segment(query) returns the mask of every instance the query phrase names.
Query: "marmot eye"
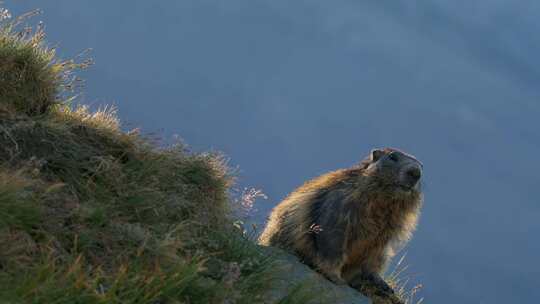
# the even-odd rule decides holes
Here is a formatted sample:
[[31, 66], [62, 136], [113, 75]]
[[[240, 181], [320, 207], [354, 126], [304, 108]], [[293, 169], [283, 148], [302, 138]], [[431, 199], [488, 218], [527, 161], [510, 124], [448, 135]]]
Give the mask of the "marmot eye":
[[396, 153], [391, 153], [390, 155], [389, 153], [389, 157], [388, 155], [389, 159], [390, 159], [395, 162], [399, 161], [398, 160], [398, 157]]

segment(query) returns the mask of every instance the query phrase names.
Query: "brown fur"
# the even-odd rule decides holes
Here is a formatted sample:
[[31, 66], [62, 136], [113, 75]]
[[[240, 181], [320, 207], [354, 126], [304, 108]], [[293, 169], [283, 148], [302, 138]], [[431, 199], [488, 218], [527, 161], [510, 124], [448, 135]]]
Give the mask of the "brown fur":
[[[395, 250], [410, 238], [415, 228], [422, 201], [422, 195], [418, 181], [412, 189], [403, 190], [402, 185], [408, 176], [402, 172], [411, 168], [422, 168], [422, 164], [412, 156], [395, 149], [387, 148], [383, 150], [375, 150], [357, 166], [328, 173], [309, 181], [294, 191], [273, 209], [268, 223], [259, 240], [261, 244], [279, 247], [297, 255], [306, 263], [319, 271], [334, 282], [353, 286], [369, 296], [376, 298], [381, 294], [366, 287], [368, 281], [386, 285], [379, 288], [385, 289], [389, 288], [380, 277]], [[389, 155], [394, 152], [399, 158], [399, 163], [389, 159]]]

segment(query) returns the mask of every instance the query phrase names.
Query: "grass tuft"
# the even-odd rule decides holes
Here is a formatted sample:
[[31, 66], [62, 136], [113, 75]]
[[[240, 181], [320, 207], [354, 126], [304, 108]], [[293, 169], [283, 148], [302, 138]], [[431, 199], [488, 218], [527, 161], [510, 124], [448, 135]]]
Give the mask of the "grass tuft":
[[[34, 11], [13, 20], [8, 20], [3, 13], [4, 18], [0, 23], [0, 110], [33, 116], [44, 114], [54, 105], [59, 103], [62, 97], [66, 97], [65, 93], [75, 86], [78, 80], [72, 76], [74, 70], [87, 67], [92, 61], [86, 61], [78, 63], [73, 60], [58, 60], [55, 56], [55, 49], [47, 47], [44, 42], [45, 34], [44, 29], [41, 23], [34, 30], [27, 26], [23, 27], [19, 26], [28, 18], [39, 13], [39, 11]], [[3, 8], [2, 13], [7, 12]]]
[[420, 283], [410, 288], [410, 276], [404, 275], [408, 268], [408, 265], [403, 264], [407, 254], [403, 254], [396, 264], [394, 266], [392, 270], [386, 277], [386, 279], [389, 284], [395, 291], [399, 298], [403, 300], [407, 304], [419, 304], [423, 303], [423, 298], [416, 299], [417, 294], [423, 287]]

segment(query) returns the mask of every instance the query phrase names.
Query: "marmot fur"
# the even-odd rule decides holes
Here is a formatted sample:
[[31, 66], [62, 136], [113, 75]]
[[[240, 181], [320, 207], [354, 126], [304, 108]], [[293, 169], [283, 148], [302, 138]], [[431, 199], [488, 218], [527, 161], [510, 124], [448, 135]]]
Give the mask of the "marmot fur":
[[402, 246], [410, 237], [415, 228], [423, 199], [420, 184], [423, 166], [415, 157], [393, 148], [371, 150], [370, 155], [357, 166], [328, 173], [309, 181], [294, 191], [273, 209], [266, 227], [259, 239], [260, 244], [278, 247], [297, 255], [306, 263], [320, 272], [335, 283], [350, 285], [379, 303], [402, 303], [381, 277], [387, 264], [397, 248]]

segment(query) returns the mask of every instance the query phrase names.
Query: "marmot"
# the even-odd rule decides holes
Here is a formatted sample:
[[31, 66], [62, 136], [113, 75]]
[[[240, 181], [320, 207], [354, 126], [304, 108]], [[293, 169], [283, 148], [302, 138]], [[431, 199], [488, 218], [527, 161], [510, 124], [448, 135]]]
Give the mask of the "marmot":
[[259, 244], [278, 247], [297, 255], [307, 264], [314, 268], [334, 282], [340, 284], [347, 284], [363, 293], [377, 303], [402, 303], [381, 277], [387, 264], [397, 248], [403, 245], [410, 237], [415, 228], [423, 198], [420, 181], [423, 165], [413, 156], [393, 148], [373, 149], [369, 156], [353, 167], [328, 173], [307, 182], [290, 194], [273, 209], [266, 227], [259, 239]]

